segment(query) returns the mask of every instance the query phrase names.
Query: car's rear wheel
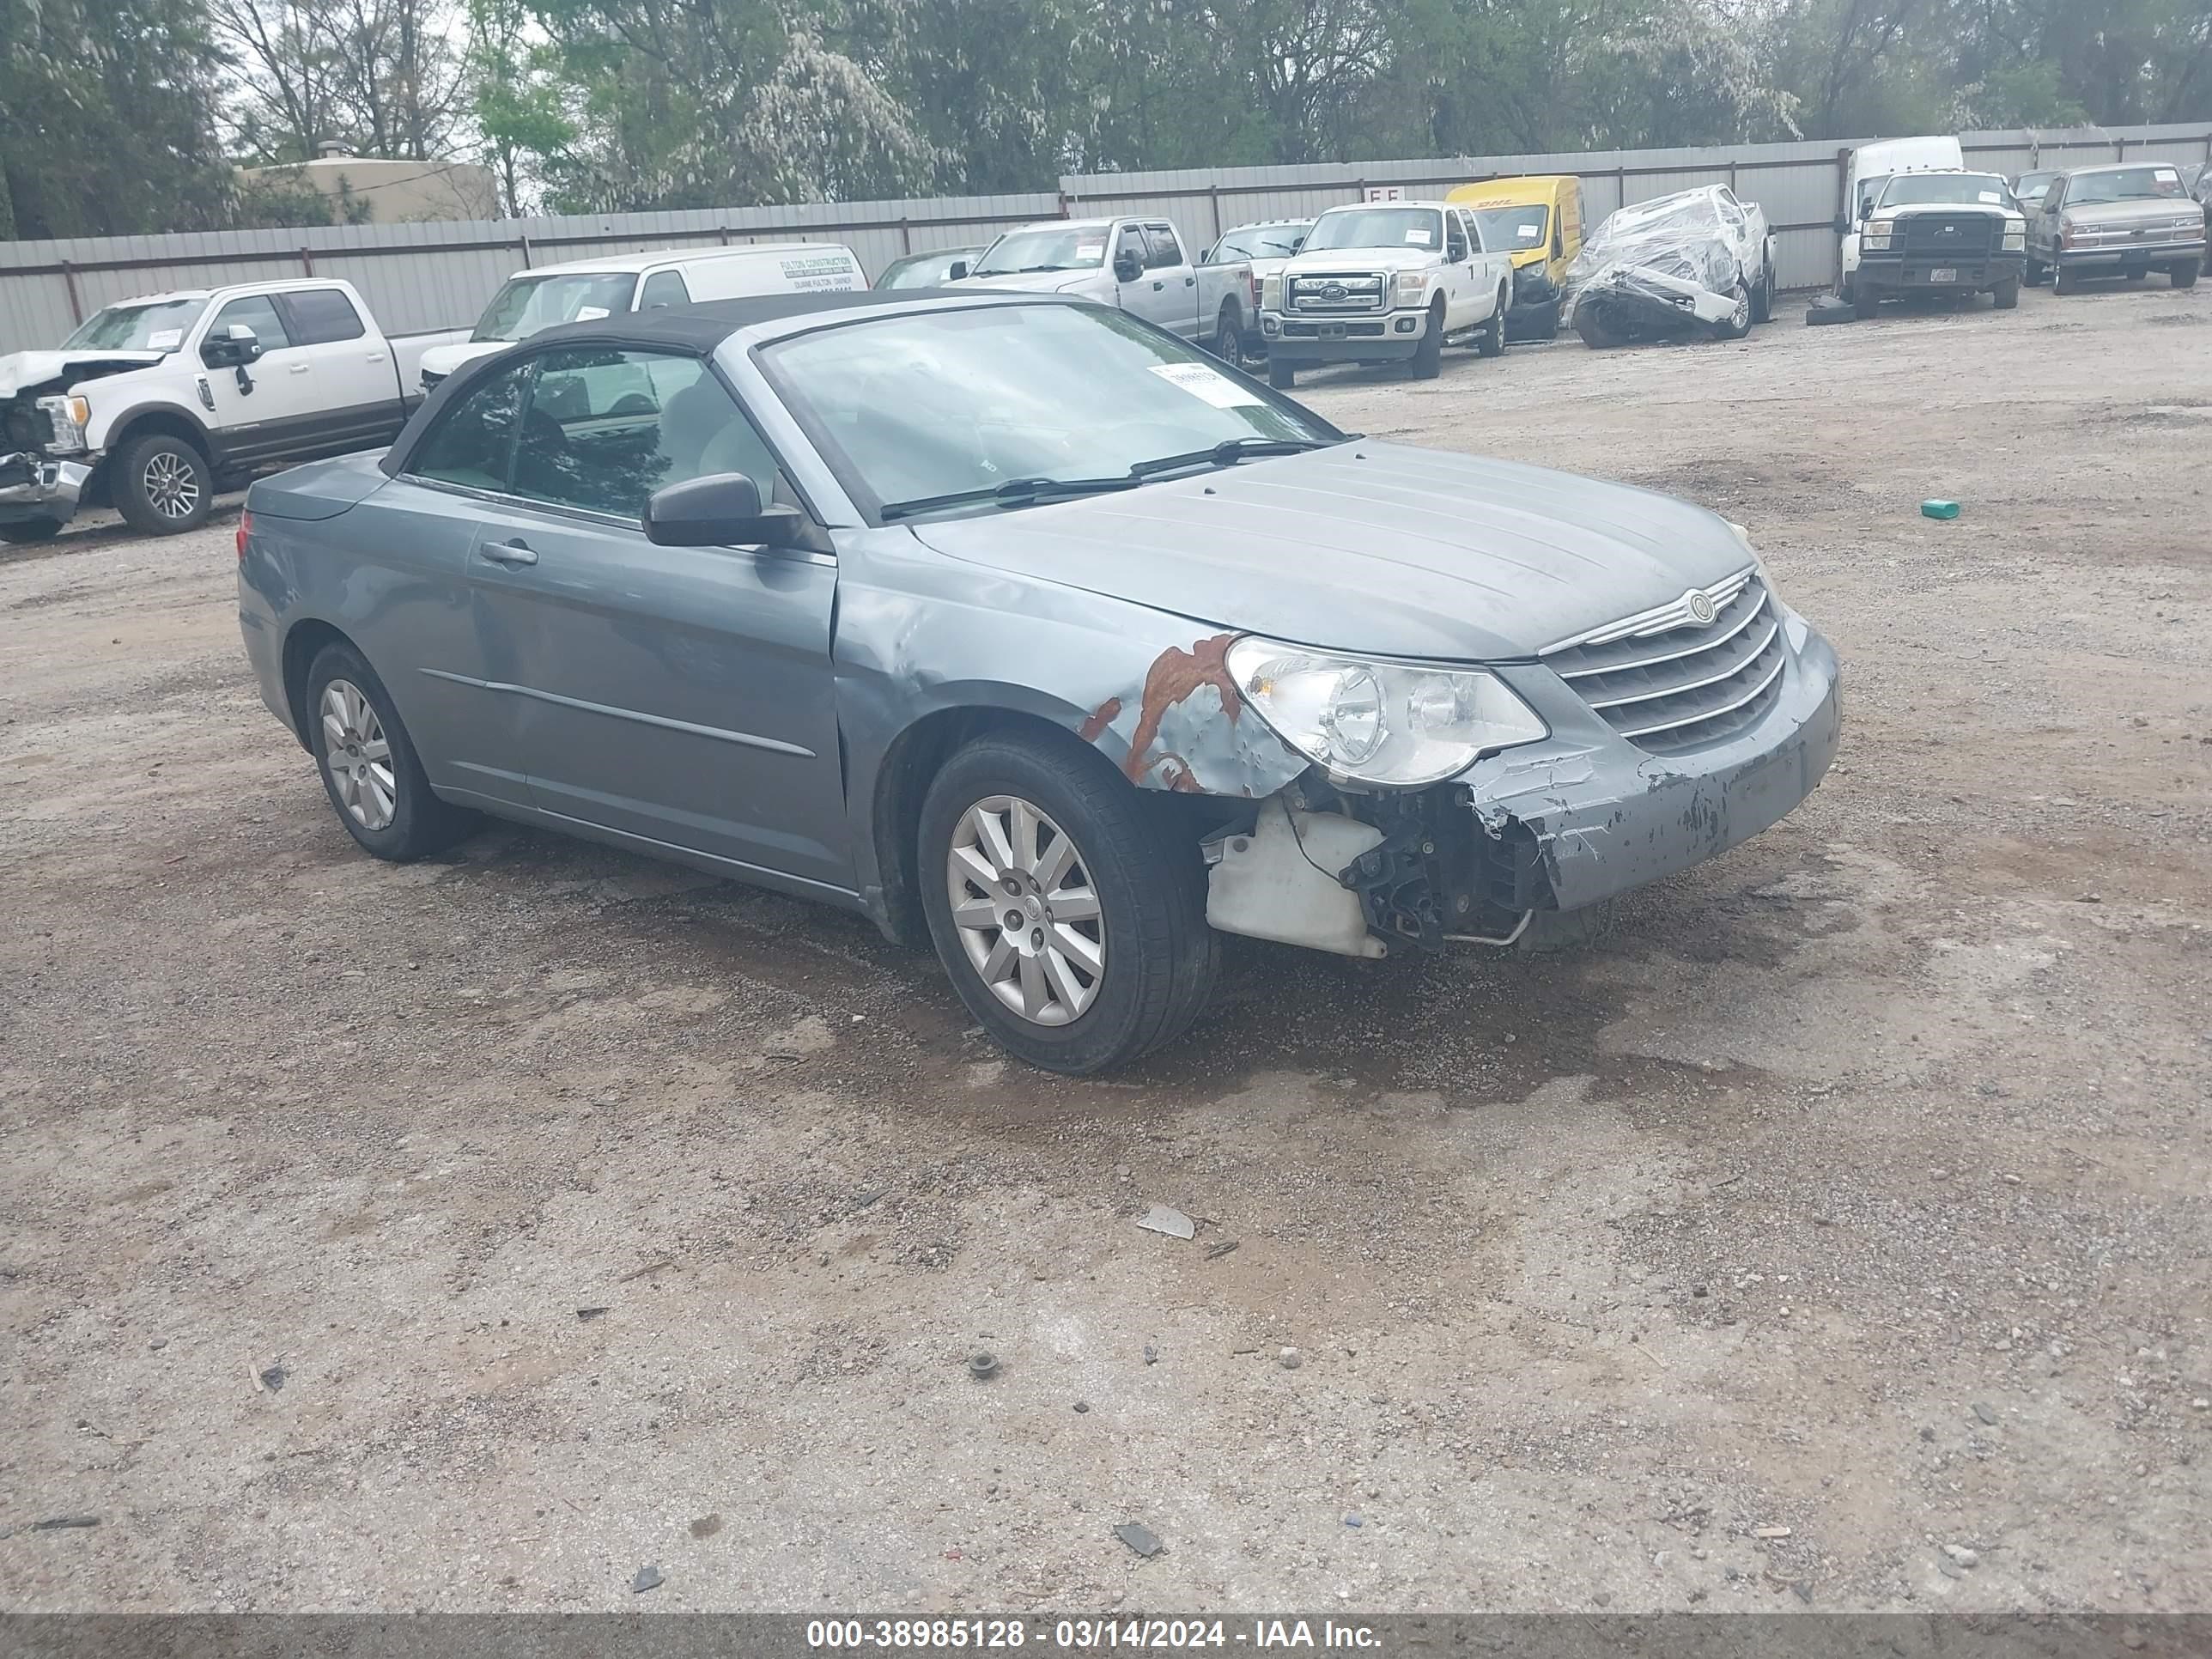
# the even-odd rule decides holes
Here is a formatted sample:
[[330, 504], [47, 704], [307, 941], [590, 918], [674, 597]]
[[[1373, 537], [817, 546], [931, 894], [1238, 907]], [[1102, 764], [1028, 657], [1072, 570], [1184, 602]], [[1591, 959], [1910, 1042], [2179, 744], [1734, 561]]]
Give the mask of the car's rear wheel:
[[23, 544], [43, 543], [52, 539], [63, 527], [59, 521], [52, 520], [27, 520], [11, 522], [0, 522], [0, 543]]
[[173, 436], [156, 433], [127, 441], [108, 464], [113, 468], [110, 489], [118, 512], [132, 529], [149, 535], [175, 534], [195, 528], [206, 520], [212, 506], [214, 479], [207, 460], [193, 445]]
[[1501, 288], [1496, 297], [1495, 307], [1491, 317], [1476, 335], [1474, 343], [1478, 356], [1493, 358], [1503, 355], [1506, 348], [1506, 314], [1510, 301], [1508, 291]]
[[352, 645], [335, 641], [318, 653], [308, 671], [306, 706], [311, 745], [333, 808], [345, 829], [365, 850], [381, 859], [404, 863], [443, 849], [470, 830], [475, 817], [434, 795], [412, 743], [381, 680]]
[[1772, 321], [1774, 294], [1774, 273], [1771, 264], [1763, 264], [1761, 277], [1753, 298], [1753, 321], [1756, 324], [1765, 324]]
[[1446, 313], [1441, 295], [1430, 307], [1424, 333], [1411, 360], [1410, 370], [1413, 379], [1432, 380], [1440, 377]]
[[1205, 921], [1204, 873], [1194, 847], [1170, 839], [1144, 799], [1094, 751], [1042, 735], [1005, 733], [981, 738], [955, 755], [933, 781], [921, 810], [919, 855], [925, 909], [936, 949], [963, 1002], [1001, 1048], [1042, 1069], [1079, 1076], [1122, 1066], [1182, 1034], [1202, 1010], [1218, 970], [1218, 939]]
[[1232, 365], [1240, 365], [1243, 360], [1242, 335], [1237, 325], [1236, 308], [1232, 303], [1224, 301], [1218, 314], [1211, 347], [1212, 353], [1220, 360]]
[[2176, 289], [2189, 289], [2195, 285], [2200, 274], [2202, 260], [2188, 260], [2177, 263], [2169, 270], [2169, 280], [2171, 286]]

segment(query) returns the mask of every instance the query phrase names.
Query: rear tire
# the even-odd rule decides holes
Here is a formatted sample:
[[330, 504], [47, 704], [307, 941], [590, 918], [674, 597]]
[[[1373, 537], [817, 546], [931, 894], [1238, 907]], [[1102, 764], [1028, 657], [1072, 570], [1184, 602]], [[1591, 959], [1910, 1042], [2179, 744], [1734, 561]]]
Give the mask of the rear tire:
[[1503, 355], [1506, 348], [1505, 322], [1509, 301], [1508, 292], [1501, 288], [1498, 295], [1496, 307], [1491, 318], [1477, 335], [1474, 343], [1476, 354], [1480, 357], [1493, 358]]
[[1429, 309], [1426, 328], [1411, 360], [1410, 371], [1412, 377], [1418, 380], [1433, 380], [1440, 377], [1445, 321], [1444, 307], [1441, 296]]
[[[932, 783], [922, 807], [917, 860], [925, 909], [935, 948], [963, 1003], [1002, 1049], [1030, 1065], [1066, 1075], [1088, 1075], [1121, 1066], [1182, 1035], [1202, 1012], [1218, 973], [1219, 939], [1205, 920], [1205, 874], [1194, 844], [1169, 836], [1149, 804], [1095, 751], [1024, 732], [984, 736], [952, 757]], [[1054, 945], [1079, 930], [1046, 917], [1027, 937], [1045, 939], [1036, 956], [1022, 955], [990, 915], [1000, 903], [1029, 917], [1030, 868], [1045, 908], [1054, 890], [1073, 895], [1087, 913], [1069, 951]], [[1030, 854], [1017, 845], [1015, 806], [1034, 813]], [[991, 851], [997, 837], [978, 832], [984, 821], [1005, 828], [1008, 860]], [[1072, 849], [1057, 876], [1050, 874], [1052, 852], [1063, 836]], [[963, 915], [954, 915], [956, 882]], [[1092, 975], [1086, 954], [1102, 964]]]
[[209, 462], [195, 447], [171, 435], [154, 434], [128, 441], [111, 461], [111, 489], [117, 511], [131, 527], [146, 536], [187, 532], [204, 523], [211, 509], [216, 482]]
[[1277, 389], [1290, 389], [1295, 386], [1297, 370], [1293, 364], [1278, 359], [1271, 355], [1267, 365], [1267, 376], [1270, 386]]
[[374, 856], [392, 862], [409, 862], [442, 850], [473, 829], [477, 816], [436, 797], [387, 690], [367, 661], [350, 644], [336, 641], [319, 652], [308, 671], [306, 706], [310, 744], [332, 808], [356, 843]]
[[2019, 304], [2021, 283], [2017, 279], [1999, 283], [1991, 289], [1994, 308], [2001, 310], [2016, 309]]
[[50, 520], [28, 520], [0, 524], [0, 543], [14, 544], [33, 544], [50, 541], [57, 536], [63, 526], [61, 521]]
[[1241, 365], [1243, 356], [1241, 331], [1237, 325], [1236, 308], [1232, 302], [1224, 301], [1219, 312], [1212, 344], [1212, 351], [1218, 359], [1233, 366]]
[[2198, 278], [2202, 266], [2202, 260], [2188, 260], [2177, 263], [2169, 270], [2169, 283], [2174, 289], [2192, 289]]

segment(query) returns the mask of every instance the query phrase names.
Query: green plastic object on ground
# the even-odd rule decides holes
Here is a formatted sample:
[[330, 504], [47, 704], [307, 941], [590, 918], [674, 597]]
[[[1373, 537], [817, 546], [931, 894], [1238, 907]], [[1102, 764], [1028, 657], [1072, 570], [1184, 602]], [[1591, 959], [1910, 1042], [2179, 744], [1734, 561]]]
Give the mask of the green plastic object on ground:
[[1950, 520], [1959, 517], [1961, 510], [1960, 503], [1954, 501], [1932, 499], [1923, 501], [1920, 509], [1923, 515], [1932, 520]]

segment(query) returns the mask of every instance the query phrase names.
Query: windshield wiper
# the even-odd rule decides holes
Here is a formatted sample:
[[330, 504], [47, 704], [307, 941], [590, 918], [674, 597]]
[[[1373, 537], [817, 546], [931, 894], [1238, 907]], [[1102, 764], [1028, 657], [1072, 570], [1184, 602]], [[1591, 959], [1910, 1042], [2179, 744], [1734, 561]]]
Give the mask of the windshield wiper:
[[1131, 468], [1131, 477], [1139, 478], [1191, 466], [1210, 464], [1219, 468], [1232, 465], [1243, 459], [1303, 453], [1349, 440], [1307, 440], [1250, 435], [1230, 439], [1204, 450], [1139, 462]]
[[884, 523], [944, 507], [994, 501], [1009, 504], [1025, 504], [1053, 495], [1076, 495], [1124, 490], [1138, 487], [1143, 478], [1133, 473], [1116, 477], [1061, 479], [1039, 477], [1009, 480], [997, 485], [890, 503], [880, 508], [878, 518]]

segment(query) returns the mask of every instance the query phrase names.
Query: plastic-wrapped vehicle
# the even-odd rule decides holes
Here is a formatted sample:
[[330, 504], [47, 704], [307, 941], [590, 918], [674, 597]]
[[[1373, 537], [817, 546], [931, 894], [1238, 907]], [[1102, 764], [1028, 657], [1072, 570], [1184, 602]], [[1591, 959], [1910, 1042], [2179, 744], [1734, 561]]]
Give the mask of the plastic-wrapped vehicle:
[[1754, 324], [1771, 319], [1774, 289], [1773, 242], [1759, 205], [1742, 202], [1725, 185], [1711, 185], [1674, 193], [1626, 207], [1607, 217], [1567, 271], [1568, 321], [1588, 344], [1597, 348], [1682, 337], [1741, 339]]

